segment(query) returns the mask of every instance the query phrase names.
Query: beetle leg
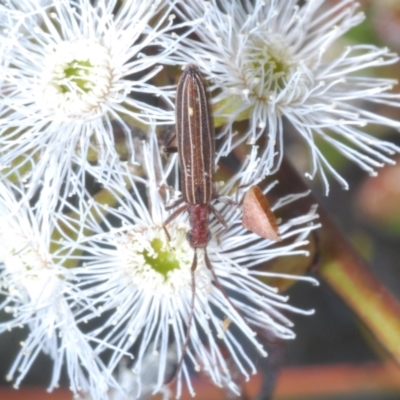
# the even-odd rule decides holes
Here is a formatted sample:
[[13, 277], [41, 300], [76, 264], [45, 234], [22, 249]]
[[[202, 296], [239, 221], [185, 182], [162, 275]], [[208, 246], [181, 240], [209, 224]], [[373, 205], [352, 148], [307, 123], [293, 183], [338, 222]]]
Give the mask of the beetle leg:
[[178, 148], [175, 146], [171, 146], [167, 147], [164, 147], [163, 149], [164, 153], [170, 154], [172, 153], [176, 153], [178, 152]]
[[218, 194], [215, 196], [215, 200], [217, 200], [222, 203], [224, 203], [230, 205], [238, 205], [238, 202], [236, 200], [232, 200], [232, 199], [226, 196], [223, 196]]
[[172, 153], [176, 153], [178, 150], [176, 144], [176, 140], [177, 136], [175, 132], [170, 139], [166, 144], [163, 149], [164, 153], [168, 153], [168, 154]]
[[172, 209], [176, 207], [181, 204], [184, 200], [184, 198], [182, 197], [180, 197], [171, 204], [164, 207], [167, 211]]
[[221, 224], [222, 225], [223, 225], [226, 230], [228, 227], [227, 223], [220, 212], [213, 206], [210, 203], [209, 208], [210, 210], [215, 216]]
[[172, 221], [179, 215], [187, 209], [187, 204], [184, 204], [184, 205], [180, 207], [176, 210], [164, 221], [163, 226], [162, 226], [166, 234], [168, 241], [172, 240], [171, 239], [170, 235], [166, 227], [166, 225], [170, 223]]

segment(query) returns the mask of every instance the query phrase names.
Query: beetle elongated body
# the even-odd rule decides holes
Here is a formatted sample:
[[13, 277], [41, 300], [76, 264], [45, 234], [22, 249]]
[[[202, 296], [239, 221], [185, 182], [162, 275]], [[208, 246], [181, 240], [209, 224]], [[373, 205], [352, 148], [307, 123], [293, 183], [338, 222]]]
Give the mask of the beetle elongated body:
[[215, 144], [214, 131], [210, 115], [208, 96], [204, 82], [197, 67], [190, 64], [184, 71], [177, 87], [176, 108], [176, 126], [179, 163], [181, 171], [181, 177], [180, 175], [182, 196], [185, 202], [189, 204], [208, 204], [215, 196], [214, 182], [215, 164]]
[[176, 99], [176, 131], [177, 147], [168, 147], [163, 150], [167, 152], [178, 152], [180, 175], [180, 180], [182, 196], [171, 208], [184, 203], [171, 214], [164, 223], [164, 227], [183, 212], [188, 211], [191, 229], [187, 234], [187, 239], [190, 245], [195, 250], [191, 268], [192, 280], [192, 292], [191, 309], [187, 326], [187, 336], [182, 348], [181, 358], [178, 364], [177, 371], [171, 382], [175, 379], [182, 365], [184, 356], [189, 342], [189, 335], [194, 313], [195, 291], [195, 271], [197, 267], [197, 248], [204, 248], [204, 258], [206, 266], [212, 273], [217, 285], [220, 286], [207, 255], [206, 248], [211, 237], [209, 229], [209, 215], [213, 214], [226, 228], [226, 224], [219, 212], [211, 205], [211, 201], [218, 198], [215, 188], [215, 138], [206, 86], [199, 70], [195, 65], [189, 65], [184, 71], [178, 84]]
[[210, 238], [208, 226], [209, 214], [213, 213], [222, 224], [227, 226], [220, 213], [209, 203], [218, 197], [215, 191], [215, 138], [206, 86], [199, 70], [195, 65], [188, 65], [184, 71], [177, 86], [176, 105], [176, 125], [177, 147], [169, 147], [164, 150], [168, 152], [178, 152], [180, 172], [180, 179], [182, 196], [173, 206], [182, 203], [186, 203], [179, 208], [165, 221], [164, 226], [173, 220], [176, 216], [185, 211], [189, 212], [189, 220], [191, 228], [187, 235], [189, 243], [193, 248], [206, 248]]

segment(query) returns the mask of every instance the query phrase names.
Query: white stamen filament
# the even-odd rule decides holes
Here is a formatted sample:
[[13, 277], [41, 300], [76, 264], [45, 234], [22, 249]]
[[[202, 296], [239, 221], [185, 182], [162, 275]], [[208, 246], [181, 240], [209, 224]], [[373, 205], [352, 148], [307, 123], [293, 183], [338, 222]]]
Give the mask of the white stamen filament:
[[42, 75], [42, 82], [39, 95], [44, 106], [56, 112], [71, 117], [75, 117], [99, 110], [110, 89], [113, 75], [110, 57], [106, 48], [95, 40], [81, 39], [70, 42], [65, 41], [58, 44], [48, 57], [46, 65]]

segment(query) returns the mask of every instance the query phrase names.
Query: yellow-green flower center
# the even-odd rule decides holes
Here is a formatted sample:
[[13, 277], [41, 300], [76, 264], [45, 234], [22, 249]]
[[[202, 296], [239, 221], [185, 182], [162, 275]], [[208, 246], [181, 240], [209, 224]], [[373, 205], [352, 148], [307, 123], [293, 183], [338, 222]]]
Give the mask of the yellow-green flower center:
[[80, 115], [84, 116], [88, 113], [97, 112], [102, 112], [102, 106], [106, 101], [112, 85], [113, 72], [111, 66], [111, 58], [107, 48], [95, 40], [84, 39], [58, 43], [56, 47], [49, 51], [48, 57], [44, 60], [42, 80], [38, 100], [52, 112], [75, 118]]
[[161, 239], [155, 238], [150, 243], [151, 246], [155, 253], [151, 254], [146, 250], [143, 251], [143, 255], [146, 262], [152, 269], [162, 275], [166, 279], [169, 272], [180, 268], [179, 261], [176, 257], [176, 252], [171, 250], [167, 251], [163, 249], [163, 243]]
[[298, 64], [291, 47], [282, 37], [270, 35], [268, 38], [250, 35], [247, 40], [243, 57], [243, 73], [245, 88], [244, 93], [246, 97], [269, 102], [270, 99], [276, 98], [282, 91], [288, 89], [292, 78], [298, 70]]
[[[190, 287], [191, 277], [191, 267], [193, 259], [193, 249], [191, 249], [186, 239], [187, 226], [177, 227], [171, 223], [169, 230], [171, 241], [167, 240], [164, 230], [158, 227], [145, 229], [131, 232], [121, 237], [121, 243], [118, 250], [118, 254], [121, 259], [121, 263], [125, 266], [127, 274], [135, 286], [143, 290], [162, 295], [171, 294], [182, 288]], [[199, 262], [198, 269], [201, 268], [201, 262]]]
[[287, 60], [283, 59], [282, 54], [278, 51], [272, 46], [267, 46], [265, 45], [260, 48], [260, 52], [253, 62], [253, 68], [257, 71], [258, 79], [262, 79], [265, 80], [265, 77], [270, 77], [271, 86], [270, 89], [273, 90], [279, 90], [284, 88], [287, 80], [289, 76], [290, 67], [287, 62]]
[[[235, 57], [234, 62], [239, 65], [239, 74], [234, 86], [227, 87], [229, 95], [214, 105], [217, 114], [230, 115], [235, 113], [237, 109], [241, 107], [241, 112], [235, 115], [235, 120], [240, 121], [250, 118], [255, 102], [261, 102], [265, 104], [281, 101], [286, 92], [292, 101], [304, 94], [304, 82], [307, 78], [303, 73], [300, 65], [291, 46], [287, 44], [285, 39], [277, 35], [269, 35], [267, 39], [265, 35], [257, 35], [249, 34]], [[216, 118], [214, 122], [215, 126], [221, 126], [226, 122], [225, 118]], [[243, 108], [243, 105], [248, 105], [248, 108]], [[298, 77], [302, 79], [293, 79]]]
[[[74, 61], [69, 63], [65, 66], [64, 71], [65, 76], [71, 84], [76, 85], [80, 89], [86, 93], [88, 93], [93, 85], [87, 80], [90, 74], [90, 69], [94, 66], [88, 60], [84, 61], [78, 61]], [[70, 88], [64, 84], [60, 84], [60, 89], [62, 93], [70, 92]]]

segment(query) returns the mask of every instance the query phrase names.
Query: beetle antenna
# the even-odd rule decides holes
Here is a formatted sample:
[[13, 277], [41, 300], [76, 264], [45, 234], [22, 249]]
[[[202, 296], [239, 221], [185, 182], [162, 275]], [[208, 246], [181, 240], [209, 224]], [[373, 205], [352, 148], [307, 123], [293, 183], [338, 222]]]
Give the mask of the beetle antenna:
[[190, 307], [190, 311], [187, 324], [187, 331], [184, 344], [183, 343], [181, 355], [174, 375], [164, 384], [169, 385], [175, 382], [183, 365], [184, 358], [186, 354], [189, 343], [190, 337], [190, 332], [193, 321], [194, 314], [195, 298], [196, 287], [195, 282], [195, 273], [197, 266], [197, 249], [194, 249], [194, 255], [192, 264], [191, 269], [191, 286], [192, 294]]
[[[213, 277], [215, 286], [219, 289], [226, 300], [230, 305], [233, 309], [240, 317], [243, 320], [247, 323], [249, 323], [247, 319], [238, 309], [233, 303], [231, 299], [226, 292], [226, 291], [222, 286], [219, 279], [216, 274], [214, 269], [208, 257], [208, 255], [205, 248], [204, 255], [205, 263], [207, 268], [210, 270]], [[258, 334], [262, 336], [267, 342], [272, 342], [266, 337], [267, 336], [261, 332], [258, 328], [252, 325], [252, 329]]]

